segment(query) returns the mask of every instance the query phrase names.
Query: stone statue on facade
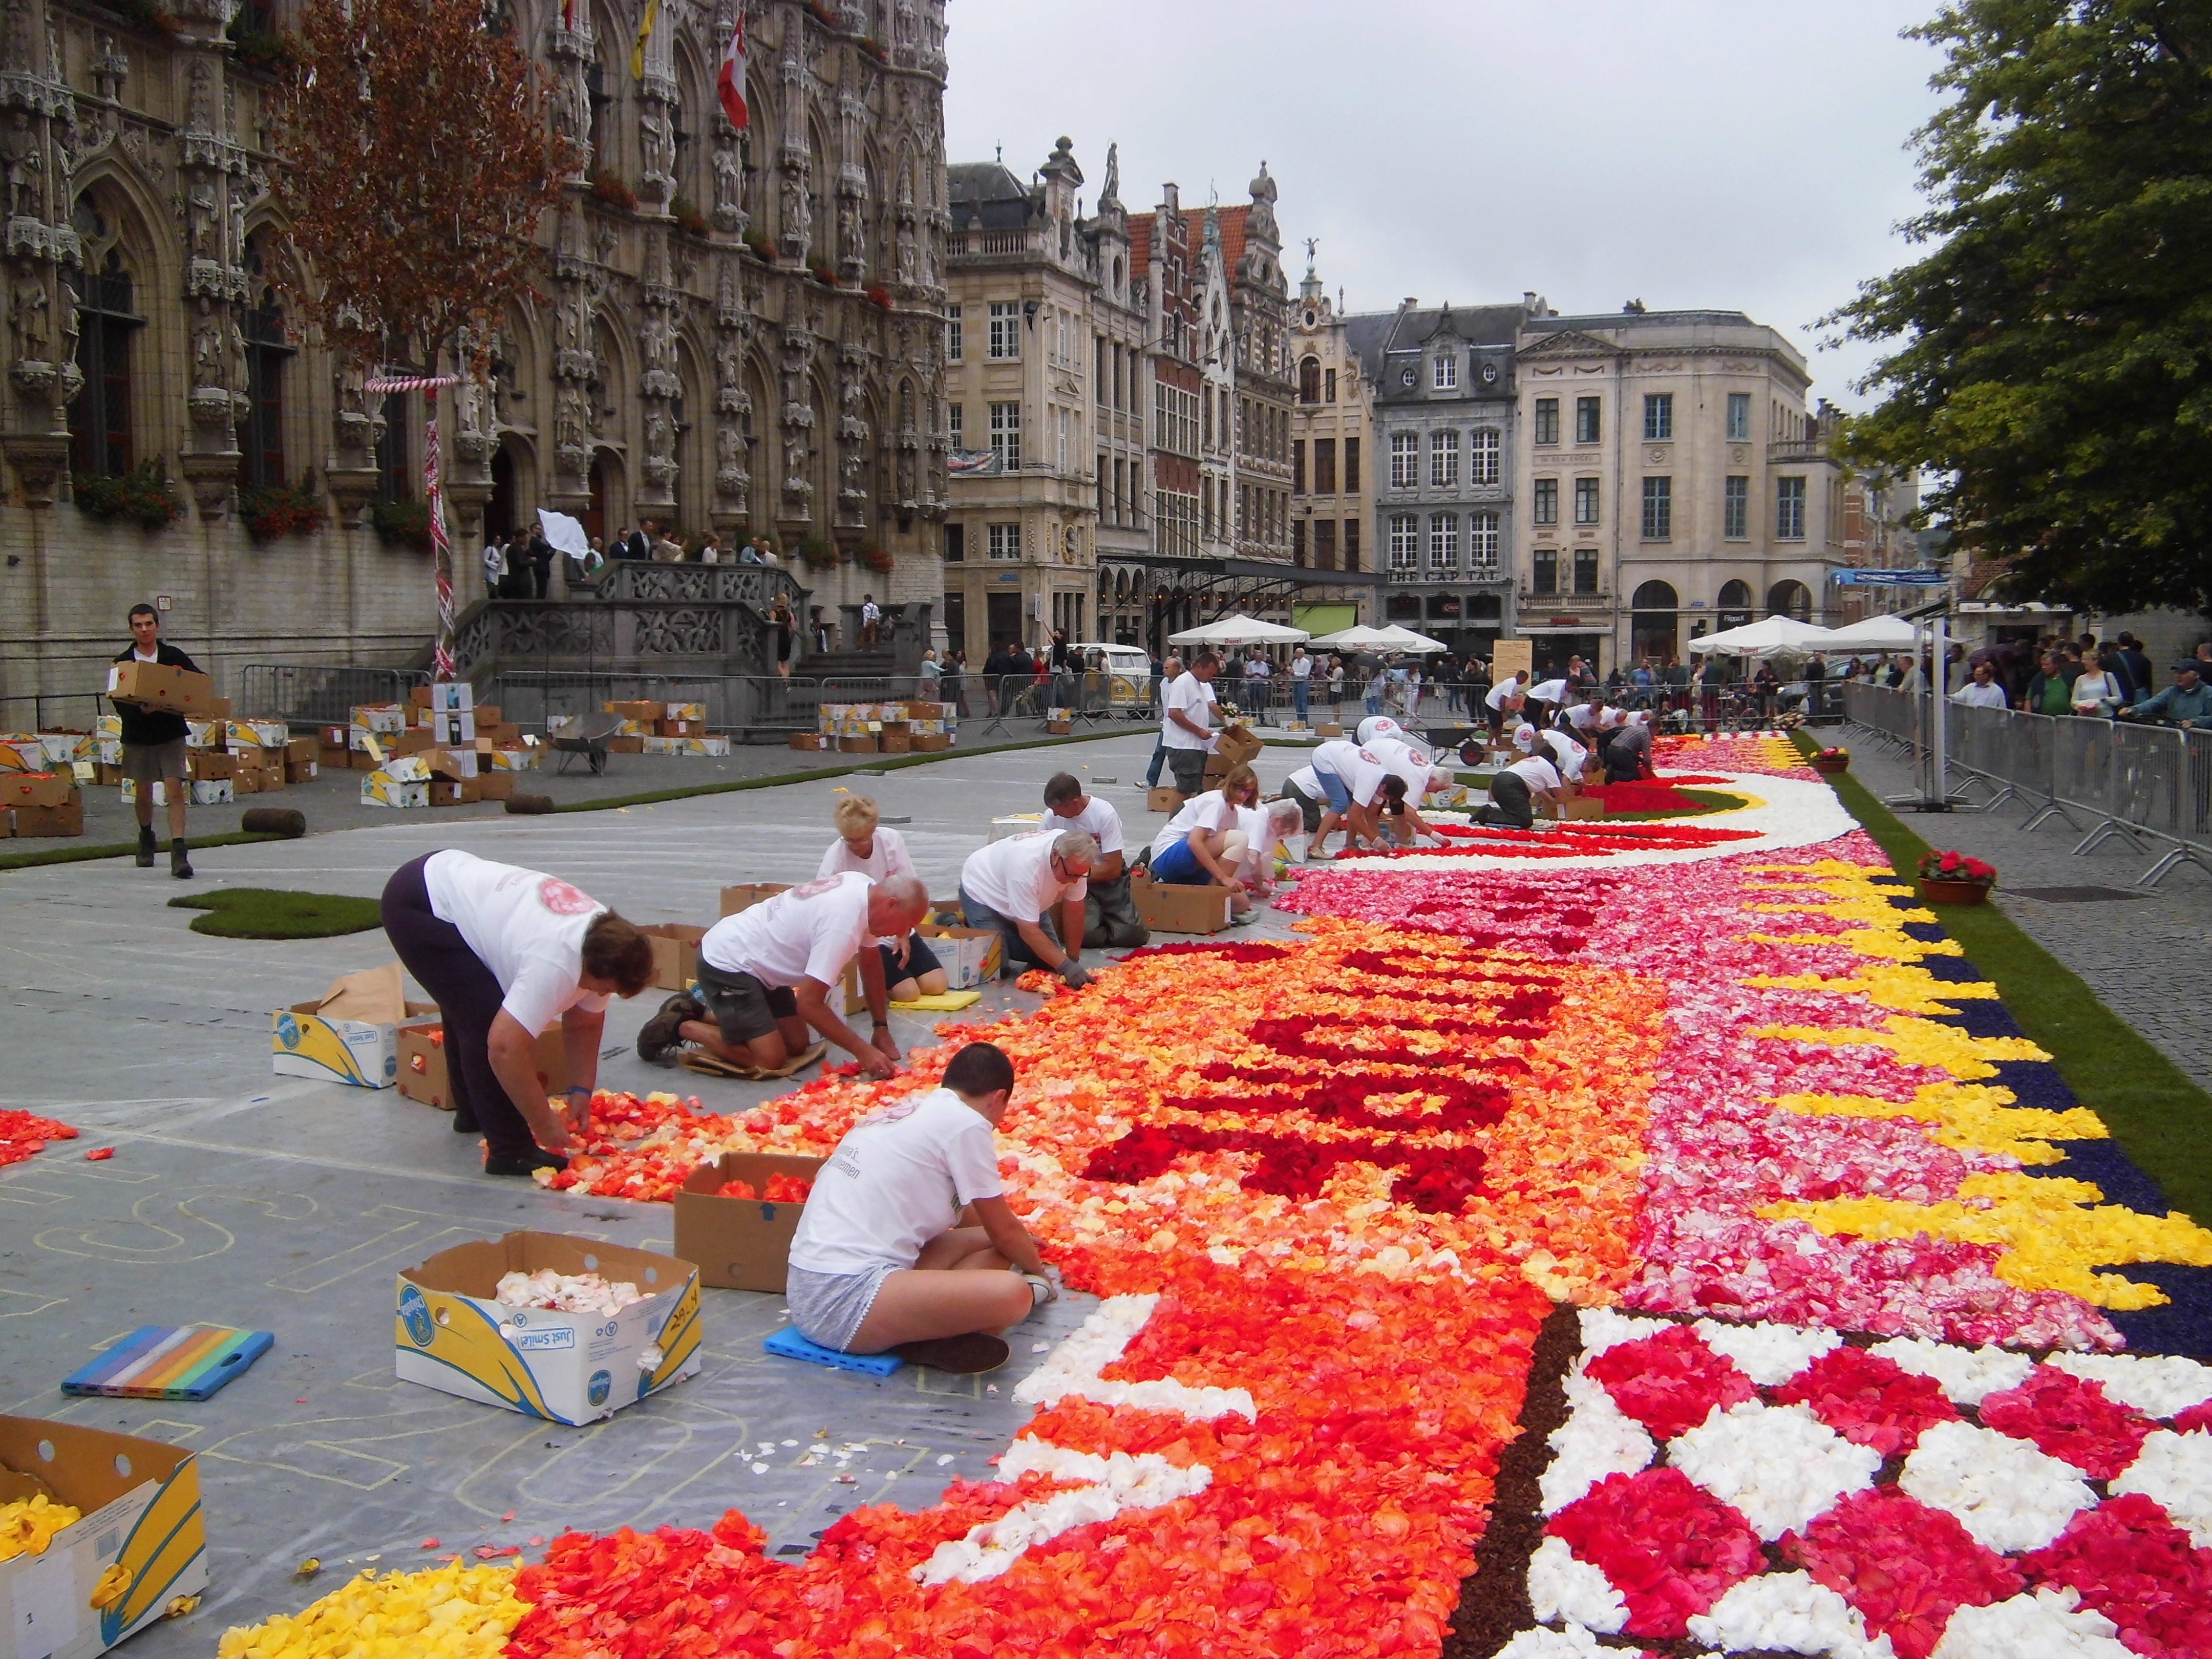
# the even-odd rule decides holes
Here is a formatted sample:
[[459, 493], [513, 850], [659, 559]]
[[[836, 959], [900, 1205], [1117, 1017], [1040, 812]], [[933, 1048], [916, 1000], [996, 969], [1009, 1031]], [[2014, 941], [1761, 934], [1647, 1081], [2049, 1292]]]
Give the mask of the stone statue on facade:
[[50, 297], [44, 273], [27, 269], [10, 284], [9, 316], [14, 357], [19, 362], [48, 362]]
[[713, 161], [715, 185], [714, 220], [717, 228], [725, 231], [741, 234], [745, 228], [747, 216], [743, 205], [742, 162], [734, 140], [726, 137], [718, 142]]
[[27, 114], [20, 109], [13, 112], [4, 128], [0, 128], [0, 186], [3, 186], [9, 215], [38, 218], [44, 216], [41, 184], [45, 164], [40, 135], [31, 125]]

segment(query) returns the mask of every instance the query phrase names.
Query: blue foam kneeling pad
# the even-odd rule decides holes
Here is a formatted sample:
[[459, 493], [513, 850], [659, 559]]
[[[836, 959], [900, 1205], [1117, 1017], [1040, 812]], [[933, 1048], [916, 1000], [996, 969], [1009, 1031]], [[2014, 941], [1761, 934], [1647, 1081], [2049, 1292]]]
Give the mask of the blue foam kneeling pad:
[[800, 1334], [795, 1327], [787, 1325], [764, 1340], [764, 1348], [770, 1353], [836, 1369], [842, 1369], [880, 1376], [888, 1376], [902, 1367], [905, 1362], [894, 1353], [857, 1355], [830, 1349], [812, 1343]]

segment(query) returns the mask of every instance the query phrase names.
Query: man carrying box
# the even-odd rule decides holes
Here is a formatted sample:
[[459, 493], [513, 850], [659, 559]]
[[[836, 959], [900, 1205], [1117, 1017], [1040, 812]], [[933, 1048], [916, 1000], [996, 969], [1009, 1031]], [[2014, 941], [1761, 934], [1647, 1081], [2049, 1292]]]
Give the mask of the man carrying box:
[[[1073, 989], [1087, 986], [1091, 978], [1078, 963], [1084, 936], [1088, 875], [1100, 857], [1098, 841], [1086, 832], [1021, 835], [989, 843], [967, 857], [960, 878], [960, 896], [967, 927], [1000, 931], [1003, 942], [1002, 975], [1011, 976], [1032, 965], [1056, 973]], [[1048, 913], [1058, 933], [1057, 941], [1045, 927]]]
[[852, 1128], [818, 1173], [789, 1249], [787, 1294], [793, 1322], [808, 1341], [849, 1353], [896, 1352], [905, 1359], [963, 1374], [992, 1370], [1006, 1363], [1011, 1349], [998, 1334], [1058, 1297], [1058, 1279], [1003, 1195], [994, 1133], [1008, 1104], [1016, 1077], [1009, 1057], [990, 1042], [972, 1042], [954, 1054], [939, 1089], [894, 1103]]
[[[136, 861], [138, 867], [153, 867], [158, 848], [152, 822], [155, 782], [165, 782], [171, 840], [171, 872], [177, 878], [191, 878], [194, 873], [186, 852], [186, 806], [189, 795], [186, 720], [182, 714], [116, 699], [115, 705], [122, 722], [123, 774], [135, 784], [138, 836]], [[160, 640], [160, 617], [154, 606], [141, 603], [127, 613], [134, 643], [112, 659], [119, 663], [134, 659], [200, 672], [189, 655]]]
[[[810, 1029], [849, 1051], [871, 1077], [889, 1078], [902, 1060], [890, 1030], [882, 953], [872, 944], [903, 940], [927, 913], [929, 900], [922, 882], [910, 875], [896, 875], [879, 884], [851, 871], [799, 884], [717, 922], [699, 942], [697, 994], [672, 996], [639, 1033], [638, 1053], [650, 1063], [672, 1064], [687, 1040], [728, 1065], [778, 1073], [809, 1053]], [[834, 1012], [828, 997], [855, 960], [872, 1024], [872, 1038], [865, 1042]]]
[[[441, 1006], [457, 1132], [482, 1130], [488, 1146], [487, 1174], [527, 1176], [538, 1168], [562, 1169], [587, 1122], [608, 995], [634, 996], [653, 981], [653, 942], [633, 924], [560, 879], [447, 849], [416, 858], [393, 873], [382, 894], [383, 925], [403, 964]], [[556, 1019], [562, 1024], [570, 1080], [565, 1119], [550, 1108], [535, 1066], [533, 1044]]]

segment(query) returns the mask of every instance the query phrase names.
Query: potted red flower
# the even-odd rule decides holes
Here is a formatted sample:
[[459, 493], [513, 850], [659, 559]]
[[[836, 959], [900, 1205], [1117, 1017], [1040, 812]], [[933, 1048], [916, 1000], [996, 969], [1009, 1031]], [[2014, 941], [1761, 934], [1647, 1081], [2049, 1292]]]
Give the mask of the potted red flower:
[[1998, 873], [1994, 866], [1955, 850], [1930, 851], [1922, 856], [1917, 867], [1922, 898], [1929, 903], [1971, 905], [1983, 903]]
[[1826, 775], [1839, 774], [1847, 770], [1850, 762], [1849, 750], [1840, 747], [1830, 747], [1820, 750], [1810, 758], [1809, 763], [1815, 771]]

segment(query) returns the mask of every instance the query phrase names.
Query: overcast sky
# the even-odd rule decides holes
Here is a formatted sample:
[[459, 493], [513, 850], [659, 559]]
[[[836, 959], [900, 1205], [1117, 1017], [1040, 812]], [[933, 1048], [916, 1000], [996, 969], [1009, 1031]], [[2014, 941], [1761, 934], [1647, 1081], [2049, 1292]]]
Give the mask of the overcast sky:
[[1156, 205], [1163, 180], [1179, 183], [1185, 206], [1241, 202], [1263, 156], [1281, 190], [1278, 210], [1292, 285], [1304, 269], [1304, 238], [1319, 238], [1319, 274], [1353, 311], [1392, 308], [1404, 295], [1460, 303], [1508, 301], [1533, 288], [1561, 313], [1610, 311], [1637, 297], [1653, 308], [1733, 307], [1786, 331], [1809, 359], [1817, 394], [1856, 409], [1865, 401], [1848, 390], [1873, 354], [1862, 345], [1820, 351], [1816, 319], [1911, 253], [1893, 228], [1918, 205], [1908, 137], [1936, 107], [1927, 83], [1937, 55], [1899, 31], [1933, 13], [1936, 0], [1591, 0], [1571, 6], [1524, 0], [1383, 0], [1323, 5], [1317, 0], [949, 0], [948, 160], [1004, 160], [1025, 178], [1066, 133], [1086, 175], [1085, 210], [1096, 199], [1109, 140], [1120, 143], [1122, 201], [1133, 211]]

